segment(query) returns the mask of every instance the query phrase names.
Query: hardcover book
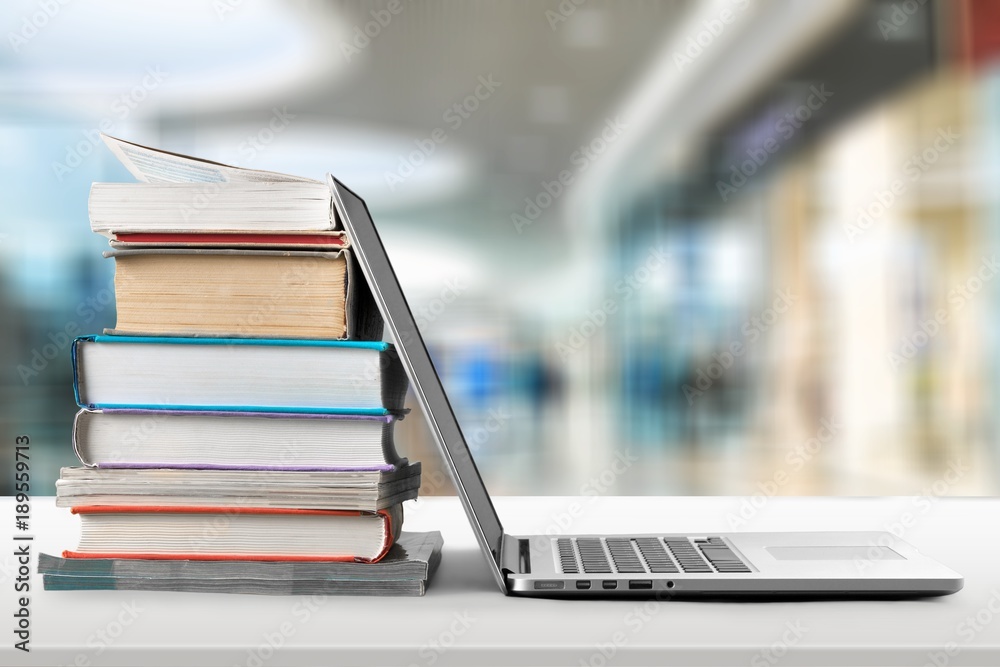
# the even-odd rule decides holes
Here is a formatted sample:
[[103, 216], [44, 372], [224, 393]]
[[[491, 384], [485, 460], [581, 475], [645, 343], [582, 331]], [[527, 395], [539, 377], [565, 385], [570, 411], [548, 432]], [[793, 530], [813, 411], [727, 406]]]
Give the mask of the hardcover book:
[[227, 560], [213, 562], [194, 560], [102, 559], [68, 559], [39, 553], [38, 569], [40, 573], [72, 577], [158, 578], [207, 580], [214, 579], [260, 579], [276, 581], [289, 581], [298, 579], [356, 581], [369, 579], [388, 580], [429, 579], [439, 558], [443, 540], [440, 532], [407, 532], [403, 531], [384, 557], [375, 563], [361, 563], [349, 561], [317, 562], [291, 562]]
[[379, 342], [150, 337], [104, 336], [80, 336], [73, 343], [74, 390], [78, 406], [92, 409], [111, 408], [170, 409], [217, 411], [362, 414], [382, 415], [402, 411], [407, 385], [406, 375], [391, 345]]
[[393, 415], [350, 415], [336, 414], [129, 409], [81, 410], [76, 414], [72, 434], [73, 449], [82, 465], [101, 468], [223, 468], [320, 471], [327, 470], [360, 470], [393, 471], [401, 460], [394, 446], [393, 431], [397, 418]]
[[119, 558], [191, 560], [336, 561], [375, 562], [382, 558], [398, 535], [402, 517], [402, 505], [397, 505], [374, 513], [340, 510], [295, 509], [251, 507], [142, 506], [84, 506], [71, 508], [81, 519], [81, 535], [78, 549], [63, 551], [64, 558]]
[[382, 335], [382, 321], [363, 279], [356, 273], [349, 249], [327, 252], [277, 250], [162, 248], [138, 250], [116, 250], [104, 253], [115, 260], [116, 329], [105, 333], [125, 335], [349, 339], [377, 341]]
[[111, 232], [109, 244], [116, 249], [171, 248], [235, 248], [258, 249], [319, 250], [332, 250], [349, 247], [349, 241], [344, 232], [338, 231], [309, 233], [177, 233]]

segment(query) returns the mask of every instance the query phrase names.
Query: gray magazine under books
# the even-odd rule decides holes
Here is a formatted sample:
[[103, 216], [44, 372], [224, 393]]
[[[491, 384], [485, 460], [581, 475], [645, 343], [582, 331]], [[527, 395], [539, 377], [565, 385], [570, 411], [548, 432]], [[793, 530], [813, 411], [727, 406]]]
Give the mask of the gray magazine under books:
[[271, 581], [259, 579], [232, 579], [220, 580], [123, 578], [119, 577], [73, 577], [57, 575], [43, 575], [45, 590], [113, 590], [211, 593], [225, 593], [274, 595], [383, 596], [422, 596], [426, 590], [427, 582], [421, 579], [405, 580], [356, 581], [317, 580], [299, 580]]
[[443, 541], [441, 534], [436, 532], [404, 532], [383, 559], [376, 563], [223, 561], [60, 558], [43, 553], [39, 555], [38, 571], [43, 575], [45, 590], [141, 590], [223, 592], [271, 594], [323, 593], [334, 595], [421, 595], [439, 563]]

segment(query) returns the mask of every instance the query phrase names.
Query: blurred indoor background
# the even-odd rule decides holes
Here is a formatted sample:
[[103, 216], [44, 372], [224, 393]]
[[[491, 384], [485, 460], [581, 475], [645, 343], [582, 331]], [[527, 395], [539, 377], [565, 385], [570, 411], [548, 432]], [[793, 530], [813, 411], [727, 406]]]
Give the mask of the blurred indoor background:
[[[96, 333], [116, 322], [105, 239], [89, 232], [87, 198], [91, 182], [131, 180], [99, 141], [98, 132], [223, 162], [320, 178], [329, 170], [367, 198], [490, 491], [506, 494], [994, 494], [1000, 492], [1000, 280], [996, 254], [1000, 238], [1000, 3], [983, 0], [653, 2], [649, 0], [452, 1], [122, 0], [15, 0], [0, 4], [0, 274], [2, 379], [0, 383], [0, 468], [10, 470], [15, 435], [31, 436], [34, 490], [53, 492], [59, 466], [73, 464], [69, 433], [74, 411], [67, 333]], [[424, 494], [451, 492], [422, 420], [415, 410], [397, 432], [401, 451], [425, 463]]]

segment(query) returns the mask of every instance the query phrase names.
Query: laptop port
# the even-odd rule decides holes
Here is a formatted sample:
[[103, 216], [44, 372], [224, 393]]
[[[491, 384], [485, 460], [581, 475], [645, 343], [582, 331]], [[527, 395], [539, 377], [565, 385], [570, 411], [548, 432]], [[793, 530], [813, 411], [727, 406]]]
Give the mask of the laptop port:
[[576, 588], [580, 590], [589, 590], [591, 587], [591, 581], [587, 580], [577, 580], [576, 583]]
[[629, 589], [635, 590], [636, 589], [652, 589], [653, 585], [651, 580], [629, 580]]
[[604, 580], [602, 583], [602, 588], [608, 590], [612, 590], [617, 588], [618, 582], [614, 580]]

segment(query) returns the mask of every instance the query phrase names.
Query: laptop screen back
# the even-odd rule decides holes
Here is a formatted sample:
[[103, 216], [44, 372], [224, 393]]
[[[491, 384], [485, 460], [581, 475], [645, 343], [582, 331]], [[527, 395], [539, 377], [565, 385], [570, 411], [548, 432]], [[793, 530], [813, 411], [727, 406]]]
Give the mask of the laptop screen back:
[[501, 587], [506, 587], [499, 565], [503, 529], [422, 338], [366, 205], [363, 200], [331, 176], [330, 181], [334, 204], [351, 241], [351, 246], [394, 341], [399, 356], [435, 439], [449, 468], [465, 510], [482, 548], [493, 565], [494, 575]]

